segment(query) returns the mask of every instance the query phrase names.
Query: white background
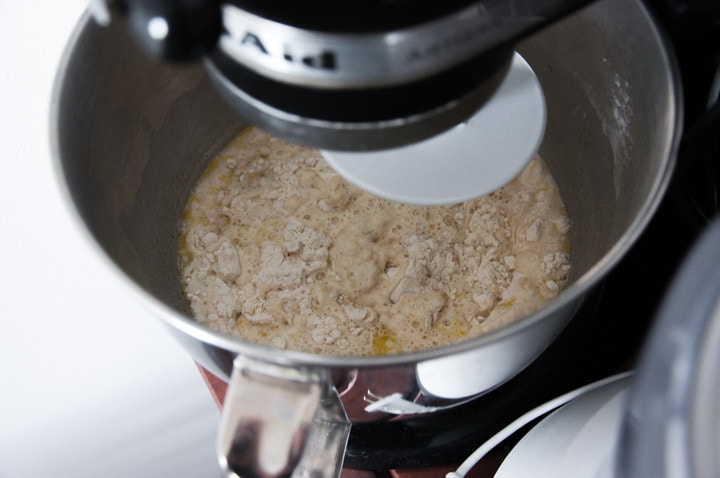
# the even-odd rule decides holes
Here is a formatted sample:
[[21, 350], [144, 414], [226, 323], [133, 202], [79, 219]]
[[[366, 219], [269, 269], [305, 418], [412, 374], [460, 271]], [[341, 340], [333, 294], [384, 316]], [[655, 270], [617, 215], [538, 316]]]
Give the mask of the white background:
[[83, 0], [50, 0], [32, 1], [0, 0], [0, 449], [0, 478], [51, 477], [71, 478], [220, 477], [214, 453], [214, 442], [220, 415], [192, 359], [174, 341], [156, 318], [134, 301], [89, 247], [63, 200], [50, 156], [48, 123], [51, 92], [58, 62], [71, 32], [88, 3]]

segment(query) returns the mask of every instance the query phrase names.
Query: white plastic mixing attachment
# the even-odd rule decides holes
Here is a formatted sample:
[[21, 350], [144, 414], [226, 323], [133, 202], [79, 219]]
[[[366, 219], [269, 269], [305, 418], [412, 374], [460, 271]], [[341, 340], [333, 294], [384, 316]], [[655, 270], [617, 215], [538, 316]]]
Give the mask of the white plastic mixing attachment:
[[467, 121], [435, 137], [406, 146], [379, 151], [361, 152], [322, 151], [324, 158], [347, 181], [375, 195], [398, 202], [421, 205], [443, 205], [460, 203], [489, 193], [501, 187], [519, 174], [536, 153], [542, 141], [546, 122], [546, 106], [541, 86], [530, 66], [519, 54], [515, 53], [510, 69], [495, 93], [481, 109]]

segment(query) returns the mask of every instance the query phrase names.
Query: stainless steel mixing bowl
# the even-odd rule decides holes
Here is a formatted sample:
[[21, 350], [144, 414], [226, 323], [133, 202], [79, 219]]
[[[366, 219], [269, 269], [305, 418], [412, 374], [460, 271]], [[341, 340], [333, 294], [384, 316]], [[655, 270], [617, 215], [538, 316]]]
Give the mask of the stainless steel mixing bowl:
[[[432, 350], [391, 356], [337, 357], [276, 350], [252, 344], [208, 330], [190, 318], [177, 273], [177, 224], [189, 192], [212, 156], [246, 124], [215, 92], [201, 63], [181, 66], [150, 61], [137, 49], [120, 19], [102, 28], [87, 17], [78, 25], [58, 73], [52, 108], [52, 139], [59, 173], [80, 226], [87, 230], [93, 248], [111, 261], [105, 261], [131, 284], [135, 296], [157, 314], [200, 364], [220, 377], [228, 380], [239, 357], [225, 408], [226, 422], [219, 444], [228, 468], [247, 466], [261, 475], [264, 466], [277, 470], [293, 468], [307, 430], [319, 433], [312, 423], [330, 423], [337, 434], [329, 438], [338, 449], [336, 462], [323, 465], [330, 469], [340, 461], [349, 423], [393, 419], [433, 412], [460, 403], [501, 385], [531, 363], [571, 320], [585, 296], [629, 250], [655, 212], [672, 174], [681, 124], [680, 91], [673, 58], [650, 14], [639, 0], [602, 0], [528, 39], [518, 49], [534, 69], [543, 87], [548, 105], [547, 130], [540, 152], [557, 180], [572, 223], [572, 282], [554, 301], [526, 318], [487, 335]], [[261, 465], [263, 436], [275, 434], [301, 437]], [[276, 405], [295, 417], [280, 424], [264, 397], [274, 397]], [[258, 434], [254, 443], [237, 445], [236, 428]], [[260, 406], [239, 411], [232, 403], [249, 403], [256, 399]], [[367, 409], [369, 396], [378, 403]]]

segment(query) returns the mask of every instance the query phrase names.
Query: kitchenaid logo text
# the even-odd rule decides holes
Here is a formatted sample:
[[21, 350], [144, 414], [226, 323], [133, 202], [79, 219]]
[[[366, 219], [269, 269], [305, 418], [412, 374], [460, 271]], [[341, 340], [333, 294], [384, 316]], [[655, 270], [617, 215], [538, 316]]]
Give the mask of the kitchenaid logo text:
[[220, 48], [236, 61], [256, 71], [284, 82], [341, 87], [358, 87], [383, 86], [421, 79], [437, 73], [439, 66], [455, 64], [473, 57], [486, 40], [487, 14], [482, 8], [474, 7], [460, 11], [451, 17], [444, 17], [435, 22], [399, 31], [349, 34], [309, 31], [261, 17], [226, 3], [222, 8], [225, 33], [220, 40]]
[[221, 47], [238, 61], [268, 71], [273, 71], [279, 75], [308, 74], [315, 75], [337, 70], [337, 52], [315, 38], [306, 34], [301, 30], [260, 17], [231, 5], [224, 5], [222, 10], [223, 14], [223, 23], [226, 33], [220, 39]]
[[308, 51], [308, 47], [302, 48], [302, 52], [295, 51], [291, 45], [284, 44], [279, 48], [270, 48], [268, 43], [263, 41], [260, 35], [251, 31], [245, 31], [239, 40], [240, 45], [261, 54], [266, 55], [269, 59], [282, 60], [292, 65], [297, 65], [301, 64], [311, 68], [327, 70], [335, 70], [337, 66], [336, 53], [327, 49], [318, 49], [315, 51]]
[[475, 49], [478, 42], [482, 40], [486, 32], [486, 28], [484, 24], [480, 23], [470, 25], [466, 28], [457, 29], [445, 37], [431, 38], [427, 44], [419, 44], [413, 45], [405, 59], [406, 64], [435, 61], [439, 58], [449, 56], [456, 54], [462, 54]]

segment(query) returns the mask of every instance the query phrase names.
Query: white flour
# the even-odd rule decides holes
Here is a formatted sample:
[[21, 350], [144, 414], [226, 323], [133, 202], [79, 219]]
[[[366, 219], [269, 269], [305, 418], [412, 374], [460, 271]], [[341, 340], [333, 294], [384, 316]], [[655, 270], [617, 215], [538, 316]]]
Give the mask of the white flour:
[[187, 204], [180, 237], [181, 277], [195, 319], [218, 331], [271, 346], [323, 354], [342, 355], [388, 354], [435, 347], [487, 332], [522, 317], [556, 296], [565, 284], [569, 266], [569, 222], [557, 188], [544, 163], [537, 157], [516, 180], [489, 196], [451, 207], [419, 207], [394, 203], [367, 194], [342, 180], [324, 161], [317, 151], [289, 144], [251, 128], [234, 140], [211, 164]]

